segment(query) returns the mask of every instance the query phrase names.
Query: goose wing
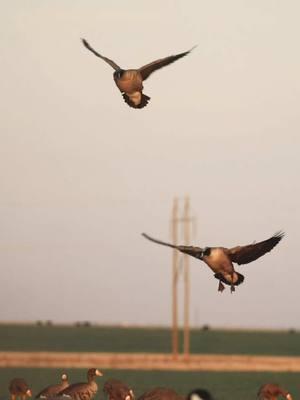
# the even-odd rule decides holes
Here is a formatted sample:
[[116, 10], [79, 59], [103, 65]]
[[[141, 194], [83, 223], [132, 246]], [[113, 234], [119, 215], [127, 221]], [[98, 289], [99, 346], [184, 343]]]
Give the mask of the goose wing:
[[202, 256], [203, 250], [202, 248], [193, 246], [178, 245], [174, 245], [170, 243], [165, 242], [160, 240], [155, 239], [144, 233], [142, 233], [142, 237], [143, 236], [147, 239], [155, 243], [173, 248], [174, 249], [176, 249], [183, 253], [187, 254], [194, 257], [199, 258]]
[[172, 55], [161, 59], [159, 59], [141, 67], [139, 70], [143, 80], [145, 80], [155, 71], [170, 64], [183, 57], [190, 53], [194, 48], [193, 46], [193, 48], [185, 52], [176, 55]]
[[90, 45], [86, 40], [82, 38], [82, 42], [85, 47], [98, 57], [105, 61], [106, 62], [113, 68], [116, 70], [120, 70], [121, 68], [112, 60], [104, 56], [103, 56], [90, 46]]
[[266, 240], [248, 245], [243, 246], [239, 246], [229, 249], [228, 250], [228, 256], [230, 257], [231, 261], [236, 263], [240, 265], [249, 263], [259, 258], [268, 252], [270, 252], [280, 241], [283, 238], [284, 234], [283, 232], [276, 233], [270, 238]]

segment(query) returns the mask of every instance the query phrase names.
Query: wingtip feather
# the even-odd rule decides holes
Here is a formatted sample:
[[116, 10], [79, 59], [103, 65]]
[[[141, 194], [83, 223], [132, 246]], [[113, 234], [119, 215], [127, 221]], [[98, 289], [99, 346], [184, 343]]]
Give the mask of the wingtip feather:
[[274, 238], [278, 238], [280, 240], [285, 236], [285, 232], [282, 230], [280, 230], [276, 232], [273, 236]]

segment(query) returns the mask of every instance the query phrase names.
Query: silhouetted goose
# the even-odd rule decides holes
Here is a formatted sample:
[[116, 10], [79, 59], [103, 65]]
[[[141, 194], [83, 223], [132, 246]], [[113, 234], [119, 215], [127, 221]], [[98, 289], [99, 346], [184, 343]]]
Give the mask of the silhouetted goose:
[[276, 400], [281, 396], [286, 399], [288, 400], [292, 400], [292, 398], [291, 394], [276, 384], [269, 384], [271, 383], [261, 386], [258, 393], [258, 398], [261, 400]]
[[234, 286], [241, 284], [244, 280], [244, 276], [234, 270], [233, 262], [240, 265], [249, 263], [257, 259], [273, 249], [277, 245], [284, 235], [284, 232], [278, 232], [270, 238], [261, 242], [243, 246], [238, 246], [230, 249], [222, 247], [206, 247], [202, 248], [198, 247], [179, 245], [175, 245], [157, 240], [144, 233], [142, 235], [146, 238], [156, 243], [176, 249], [183, 253], [187, 254], [203, 261], [208, 265], [215, 274], [215, 278], [219, 280], [219, 285], [218, 290], [222, 292], [225, 288], [222, 282], [231, 286], [231, 292], [235, 290]]
[[27, 396], [28, 397], [32, 397], [32, 393], [28, 385], [24, 379], [20, 378], [15, 378], [10, 382], [9, 387], [9, 391], [11, 396], [11, 400], [16, 400], [18, 397], [22, 399], [20, 400], [25, 400]]
[[125, 70], [123, 69], [113, 61], [108, 58], [103, 56], [93, 49], [85, 39], [82, 39], [84, 46], [94, 54], [109, 64], [115, 71], [113, 75], [114, 81], [121, 92], [125, 101], [130, 107], [137, 108], [141, 108], [145, 107], [150, 99], [150, 97], [142, 93], [143, 89], [143, 81], [147, 79], [153, 72], [174, 62], [190, 53], [192, 49], [179, 54], [166, 57], [152, 62], [137, 69], [129, 69]]
[[91, 400], [96, 394], [98, 389], [98, 385], [95, 381], [95, 376], [100, 376], [104, 375], [97, 369], [93, 368], [88, 370], [87, 374], [88, 382], [84, 383], [76, 383], [69, 386], [57, 394], [61, 395], [69, 396], [73, 399], [78, 400]]
[[63, 390], [69, 386], [67, 375], [64, 372], [61, 377], [61, 383], [55, 385], [51, 385], [45, 388], [36, 395], [35, 398], [43, 398], [52, 397], [56, 395]]
[[116, 379], [110, 379], [105, 382], [105, 383], [103, 387], [103, 391], [108, 395], [108, 399], [111, 400], [134, 400], [134, 394], [131, 388], [127, 385], [123, 383], [123, 382]]

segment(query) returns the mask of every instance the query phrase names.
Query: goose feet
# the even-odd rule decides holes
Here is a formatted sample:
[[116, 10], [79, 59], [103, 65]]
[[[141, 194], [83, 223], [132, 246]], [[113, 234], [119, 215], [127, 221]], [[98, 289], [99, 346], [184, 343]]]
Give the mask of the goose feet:
[[225, 287], [221, 281], [219, 281], [218, 291], [223, 292], [224, 291]]

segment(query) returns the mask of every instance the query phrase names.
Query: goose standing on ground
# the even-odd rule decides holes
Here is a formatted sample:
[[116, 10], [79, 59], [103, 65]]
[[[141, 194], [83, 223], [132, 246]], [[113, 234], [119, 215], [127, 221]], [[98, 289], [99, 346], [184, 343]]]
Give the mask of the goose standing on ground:
[[95, 376], [100, 376], [104, 375], [97, 369], [93, 368], [89, 369], [87, 373], [87, 377], [88, 381], [84, 383], [76, 383], [69, 386], [63, 390], [58, 393], [58, 395], [62, 395], [71, 397], [72, 399], [79, 400], [91, 400], [96, 394], [98, 390], [98, 386], [95, 380]]
[[22, 399], [20, 400], [24, 400], [28, 397], [32, 397], [32, 393], [27, 383], [24, 379], [20, 378], [15, 378], [10, 382], [9, 387], [9, 391], [11, 396], [11, 400], [16, 400], [18, 397]]
[[276, 400], [281, 396], [286, 399], [289, 400], [293, 400], [291, 394], [287, 391], [283, 389], [279, 386], [277, 384], [273, 384], [269, 383], [262, 386], [260, 388], [257, 396], [259, 400]]
[[206, 389], [198, 388], [199, 389], [195, 389], [190, 392], [187, 397], [187, 400], [214, 400], [212, 396]]
[[180, 395], [175, 391], [174, 390], [169, 388], [157, 387], [145, 393], [141, 396], [140, 396], [138, 400], [214, 400], [210, 393], [207, 390], [203, 389], [195, 389], [189, 393], [186, 397]]
[[175, 245], [154, 239], [146, 234], [144, 232], [142, 235], [149, 240], [156, 243], [176, 249], [185, 254], [187, 254], [203, 261], [209, 266], [214, 273], [214, 277], [219, 280], [219, 285], [218, 290], [222, 292], [225, 288], [222, 282], [231, 286], [231, 292], [235, 291], [235, 287], [244, 281], [244, 276], [234, 270], [233, 262], [240, 265], [249, 263], [257, 259], [273, 249], [280, 241], [284, 237], [284, 232], [278, 232], [268, 239], [261, 242], [255, 243], [249, 245], [233, 247], [234, 248], [216, 247], [206, 247], [202, 248], [198, 247], [179, 245]]
[[85, 39], [82, 39], [83, 45], [94, 54], [109, 64], [115, 71], [113, 75], [114, 80], [122, 95], [125, 101], [130, 107], [137, 108], [141, 108], [145, 107], [150, 99], [151, 98], [143, 93], [143, 81], [147, 79], [153, 72], [174, 62], [190, 53], [193, 48], [185, 52], [159, 59], [137, 69], [129, 69], [125, 70], [123, 69], [113, 61], [108, 58], [103, 56], [93, 49]]
[[61, 377], [61, 383], [55, 385], [51, 385], [45, 388], [36, 395], [35, 398], [43, 398], [52, 397], [56, 395], [63, 390], [69, 386], [68, 378], [66, 374], [64, 372]]
[[[168, 388], [160, 387], [156, 387], [146, 392], [139, 397], [138, 400], [214, 400], [210, 393], [204, 389], [195, 389], [189, 393], [187, 397], [182, 396], [172, 389]], [[135, 397], [133, 391], [125, 384], [121, 381], [113, 379], [111, 379], [105, 383], [103, 391], [108, 394], [110, 400], [134, 400]]]
[[134, 400], [135, 398], [133, 391], [129, 386], [125, 384], [121, 381], [116, 379], [110, 379], [105, 382], [105, 383], [103, 387], [103, 392], [107, 394], [108, 396], [108, 400]]

